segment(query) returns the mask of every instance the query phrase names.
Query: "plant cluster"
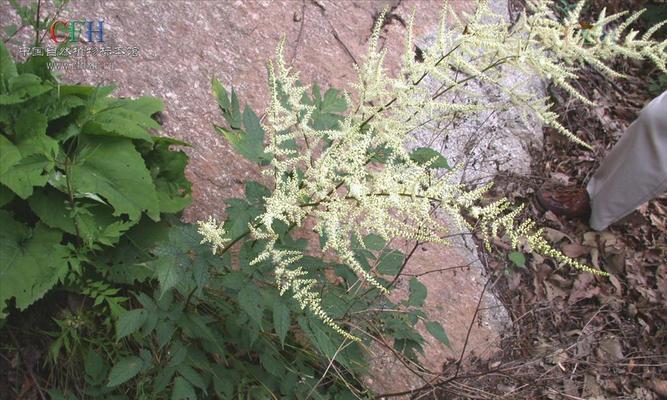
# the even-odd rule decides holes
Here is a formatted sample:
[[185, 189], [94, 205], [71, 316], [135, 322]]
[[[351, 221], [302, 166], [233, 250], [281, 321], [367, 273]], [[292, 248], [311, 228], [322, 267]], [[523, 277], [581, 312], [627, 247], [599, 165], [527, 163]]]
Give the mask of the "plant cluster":
[[[585, 26], [579, 22], [583, 1], [569, 11], [565, 20], [556, 20], [546, 0], [529, 2], [530, 13], [523, 13], [512, 26], [481, 1], [473, 14], [460, 17], [445, 4], [438, 37], [432, 47], [422, 49], [422, 60], [415, 59], [413, 37], [414, 12], [408, 22], [402, 68], [394, 77], [388, 74], [383, 63], [387, 52], [377, 46], [383, 19], [381, 15], [371, 37], [365, 62], [358, 67], [359, 77], [354, 93], [319, 98], [319, 90], [314, 86], [312, 98], [283, 58], [282, 42], [268, 68], [271, 98], [263, 126], [257, 118], [244, 119], [246, 133], [240, 130], [240, 114], [229, 105], [235, 102], [216, 81], [213, 86], [229, 128], [218, 128], [241, 154], [265, 167], [263, 173], [273, 178], [273, 189], [266, 199], [266, 212], [249, 222], [245, 232], [266, 245], [254, 263], [270, 260], [274, 267], [275, 280], [282, 293], [289, 291], [304, 309], [308, 309], [344, 337], [355, 340], [357, 336], [350, 327], [342, 327], [323, 310], [318, 292], [321, 283], [309, 276], [308, 266], [299, 262], [306, 253], [279, 249], [275, 224], [299, 227], [310, 221], [321, 238], [323, 252], [331, 251], [359, 277], [359, 285], [372, 287], [384, 293], [388, 288], [380, 283], [376, 272], [359, 262], [351, 248], [369, 233], [386, 240], [399, 237], [410, 240], [444, 243], [451, 230], [441, 222], [434, 210], [443, 209], [461, 228], [474, 229], [465, 217], [472, 216], [486, 239], [505, 237], [516, 251], [524, 246], [559, 262], [600, 276], [607, 273], [586, 266], [552, 248], [532, 220], [516, 221], [521, 208], [513, 209], [505, 199], [481, 206], [479, 201], [489, 185], [470, 189], [456, 183], [444, 157], [433, 149], [413, 149], [411, 132], [424, 126], [469, 117], [483, 110], [516, 108], [533, 114], [577, 143], [588, 146], [560, 124], [544, 99], [520, 84], [509, 88], [501, 82], [504, 75], [517, 70], [543, 76], [587, 104], [592, 104], [568, 82], [576, 77], [577, 65], [588, 64], [611, 77], [621, 76], [604, 63], [617, 56], [650, 60], [665, 72], [667, 68], [667, 41], [656, 42], [649, 39], [665, 22], [649, 29], [640, 39], [637, 31], [624, 32], [642, 13], [635, 13], [613, 29], [609, 24], [621, 18], [625, 12], [606, 17], [604, 9], [597, 20]], [[210, 221], [202, 223], [202, 231], [216, 249], [239, 235]], [[505, 95], [496, 101], [468, 90], [469, 81], [492, 85]], [[318, 124], [323, 105], [332, 114], [350, 107], [351, 111], [329, 124]], [[454, 27], [445, 27], [448, 17], [454, 20]], [[268, 146], [262, 146], [266, 132]]]
[[[301, 84], [282, 58], [282, 44], [268, 67], [271, 100], [264, 120], [214, 79], [211, 85], [226, 124], [214, 127], [244, 157], [260, 166], [269, 184], [247, 181], [243, 198], [226, 200], [225, 221], [206, 220], [196, 226], [178, 222], [178, 215], [190, 203], [190, 184], [184, 175], [187, 154], [170, 148], [188, 144], [154, 134], [162, 102], [153, 98], [124, 99], [110, 96], [114, 88], [61, 84], [48, 70], [48, 57], [34, 57], [17, 64], [0, 44], [0, 257], [0, 319], [3, 351], [22, 347], [14, 332], [30, 338], [48, 332], [49, 355], [43, 368], [52, 398], [179, 399], [210, 398], [358, 398], [369, 395], [359, 379], [365, 372], [366, 347], [374, 340], [416, 366], [425, 340], [416, 328], [419, 321], [435, 339], [449, 346], [445, 329], [422, 310], [427, 288], [415, 277], [410, 280], [407, 299], [391, 299], [388, 295], [410, 257], [390, 245], [394, 238], [445, 243], [452, 230], [437, 215], [444, 210], [461, 228], [479, 228], [486, 237], [509, 241], [514, 250], [509, 257], [517, 266], [526, 262], [521, 252], [527, 248], [589, 273], [606, 274], [585, 266], [552, 249], [532, 221], [516, 222], [518, 211], [503, 200], [486, 204], [480, 200], [487, 186], [472, 188], [451, 182], [457, 168], [432, 148], [414, 148], [411, 133], [430, 124], [469, 117], [482, 110], [520, 107], [579, 143], [578, 139], [559, 124], [545, 100], [521, 87], [505, 87], [501, 77], [517, 69], [539, 74], [588, 103], [569, 82], [585, 62], [614, 78], [617, 74], [604, 63], [616, 56], [650, 60], [665, 71], [665, 43], [650, 40], [654, 27], [641, 37], [635, 32], [623, 33], [638, 14], [611, 28], [620, 14], [581, 24], [581, 4], [568, 10], [568, 17], [559, 21], [550, 13], [548, 0], [530, 1], [529, 11], [511, 26], [481, 3], [474, 14], [458, 17], [445, 5], [438, 40], [415, 60], [411, 17], [400, 74], [390, 77], [383, 64], [386, 53], [377, 46], [383, 20], [378, 21], [353, 94]], [[473, 81], [495, 86], [503, 98], [484, 98], [468, 90]], [[23, 23], [42, 29], [38, 8], [21, 8]], [[310, 225], [317, 235], [314, 241], [295, 234]], [[448, 16], [456, 23], [445, 26]]]
[[[257, 182], [246, 182], [245, 198], [228, 200], [226, 229], [239, 237], [240, 255], [234, 264], [229, 254], [215, 257], [193, 225], [183, 224], [174, 218], [190, 201], [190, 184], [183, 174], [188, 159], [184, 152], [170, 149], [186, 143], [152, 134], [159, 126], [153, 116], [162, 110], [162, 102], [153, 98], [121, 99], [108, 96], [114, 88], [62, 84], [48, 72], [46, 57], [33, 57], [23, 63], [14, 63], [6, 48], [0, 45], [2, 59], [0, 85], [1, 207], [0, 258], [3, 350], [21, 351], [15, 332], [42, 342], [45, 331], [50, 338], [44, 370], [52, 398], [229, 398], [239, 395], [262, 399], [269, 395], [291, 398], [355, 398], [366, 393], [358, 378], [365, 370], [363, 345], [346, 341], [312, 314], [304, 313], [296, 302], [281, 296], [272, 279], [273, 266], [267, 262], [250, 265], [261, 253], [265, 244], [243, 234], [251, 221], [265, 212], [270, 190]], [[409, 312], [392, 312], [400, 307], [375, 290], [356, 296], [347, 295], [357, 279], [340, 264], [313, 257], [301, 260], [308, 263], [311, 279], [324, 283], [333, 272], [339, 280], [321, 289], [328, 315], [354, 322], [370, 332], [378, 330], [396, 338], [395, 348], [415, 360], [424, 340], [414, 327], [427, 316], [420, 310], [427, 289], [415, 280], [410, 298], [403, 303]], [[401, 252], [387, 248], [384, 239], [369, 235], [353, 249], [359, 260], [387, 275], [398, 274], [406, 258]], [[228, 108], [236, 125], [252, 135], [260, 124], [257, 116], [247, 106], [242, 114], [234, 91]], [[276, 224], [277, 246], [287, 252], [306, 251], [307, 241], [291, 237], [291, 227]], [[317, 124], [331, 124], [341, 118], [330, 109], [337, 92], [330, 89], [319, 102]], [[428, 322], [428, 331], [448, 345], [445, 331], [437, 322]]]

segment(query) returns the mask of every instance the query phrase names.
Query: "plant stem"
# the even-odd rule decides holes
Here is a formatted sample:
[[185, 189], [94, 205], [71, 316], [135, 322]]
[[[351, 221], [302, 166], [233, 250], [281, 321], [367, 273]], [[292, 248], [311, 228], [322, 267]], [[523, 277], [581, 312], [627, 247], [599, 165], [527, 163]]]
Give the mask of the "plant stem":
[[35, 31], [35, 46], [39, 46], [40, 42], [39, 34], [40, 18], [41, 0], [38, 0], [37, 5], [36, 14], [35, 18], [36, 18], [34, 27]]

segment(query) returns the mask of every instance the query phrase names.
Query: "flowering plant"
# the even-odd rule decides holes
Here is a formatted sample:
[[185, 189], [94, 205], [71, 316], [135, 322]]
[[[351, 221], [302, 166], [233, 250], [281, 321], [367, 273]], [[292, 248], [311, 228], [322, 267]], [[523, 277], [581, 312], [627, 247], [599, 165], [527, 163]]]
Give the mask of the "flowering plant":
[[[274, 267], [275, 281], [281, 294], [290, 292], [297, 301], [346, 338], [356, 339], [355, 335], [339, 326], [322, 308], [318, 287], [323, 283], [309, 276], [309, 266], [302, 261], [306, 251], [282, 248], [279, 232], [310, 223], [321, 237], [322, 251], [333, 253], [358, 276], [360, 283], [386, 293], [388, 288], [355, 254], [354, 248], [372, 234], [386, 241], [393, 238], [444, 243], [450, 231], [432, 212], [437, 206], [445, 211], [462, 228], [473, 229], [463, 216], [473, 216], [487, 241], [492, 237], [506, 237], [515, 249], [522, 245], [565, 264], [593, 274], [607, 274], [577, 262], [551, 247], [533, 221], [516, 221], [521, 208], [512, 208], [506, 199], [480, 206], [480, 198], [490, 185], [469, 189], [451, 179], [461, 166], [450, 167], [441, 153], [429, 148], [410, 149], [413, 130], [424, 125], [492, 109], [503, 111], [513, 108], [532, 115], [582, 146], [589, 146], [561, 125], [547, 100], [520, 84], [508, 88], [501, 78], [518, 70], [550, 80], [586, 104], [593, 104], [570, 84], [581, 66], [589, 65], [612, 78], [623, 76], [608, 65], [608, 61], [618, 56], [654, 62], [662, 71], [667, 71], [666, 41], [655, 42], [650, 38], [665, 22], [655, 26], [642, 35], [628, 27], [642, 12], [634, 13], [612, 28], [626, 13], [607, 16], [603, 10], [593, 24], [580, 24], [583, 0], [561, 21], [554, 17], [548, 0], [533, 0], [513, 25], [481, 1], [472, 15], [457, 16], [448, 5], [444, 5], [437, 40], [430, 48], [423, 49], [423, 60], [415, 60], [413, 37], [414, 11], [408, 23], [400, 73], [390, 76], [384, 65], [386, 51], [378, 48], [382, 17], [374, 28], [365, 62], [358, 66], [358, 79], [353, 93], [329, 91], [321, 99], [318, 87], [312, 87], [312, 98], [283, 59], [283, 42], [279, 44], [275, 60], [267, 63], [271, 96], [264, 123], [247, 108], [242, 117], [234, 91], [230, 99], [226, 90], [216, 80], [212, 85], [229, 127], [217, 127], [243, 156], [263, 166], [263, 172], [273, 180], [273, 189], [264, 197], [265, 209], [240, 230], [212, 221], [200, 222], [200, 232], [218, 253], [223, 253], [242, 236], [250, 235], [264, 247], [251, 264], [269, 261]], [[496, 86], [506, 96], [497, 103], [467, 90], [469, 80]]]

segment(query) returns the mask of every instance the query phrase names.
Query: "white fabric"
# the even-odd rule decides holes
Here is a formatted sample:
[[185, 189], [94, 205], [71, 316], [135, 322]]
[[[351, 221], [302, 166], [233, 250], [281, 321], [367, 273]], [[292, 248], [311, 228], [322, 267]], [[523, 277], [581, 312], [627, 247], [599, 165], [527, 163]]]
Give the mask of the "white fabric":
[[643, 203], [667, 191], [667, 91], [666, 91], [646, 105], [637, 119], [628, 128], [620, 139], [605, 158], [586, 187], [591, 199], [591, 212], [590, 225], [594, 230], [602, 230], [630, 213]]

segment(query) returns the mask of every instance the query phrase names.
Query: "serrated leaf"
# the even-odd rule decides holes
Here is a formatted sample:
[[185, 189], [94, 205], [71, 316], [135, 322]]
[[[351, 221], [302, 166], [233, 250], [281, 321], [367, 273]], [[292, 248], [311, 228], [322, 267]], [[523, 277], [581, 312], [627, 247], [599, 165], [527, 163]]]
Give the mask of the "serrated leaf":
[[16, 145], [24, 158], [33, 154], [41, 154], [52, 158], [56, 153], [58, 149], [58, 142], [46, 134], [47, 126], [47, 119], [45, 115], [33, 110], [25, 110], [19, 114], [15, 127], [16, 138]]
[[106, 98], [98, 93], [96, 100], [95, 107], [102, 107], [101, 111], [93, 110], [91, 114], [82, 128], [82, 133], [90, 135], [101, 135], [125, 137], [135, 139], [139, 139], [151, 142], [154, 140], [148, 130], [151, 129], [160, 129], [160, 125], [150, 116], [155, 113], [162, 110], [163, 106], [161, 100], [150, 97], [142, 97], [136, 100], [130, 99], [112, 99]]
[[270, 159], [269, 155], [264, 152], [264, 139], [265, 133], [257, 116], [247, 105], [243, 113], [243, 122], [244, 130], [234, 129], [229, 130], [219, 126], [215, 126], [216, 130], [224, 136], [235, 149], [240, 154], [250, 161], [262, 165], [266, 165]]
[[54, 163], [41, 154], [35, 154], [22, 158], [19, 162], [12, 166], [0, 176], [0, 182], [11, 189], [16, 194], [23, 199], [27, 199], [33, 192], [35, 186], [40, 187], [45, 185], [48, 181], [49, 177], [49, 172], [53, 169]]
[[174, 379], [174, 384], [172, 389], [171, 400], [196, 400], [197, 398], [196, 393], [194, 388], [187, 380], [180, 376]]
[[17, 70], [11, 55], [5, 46], [4, 41], [0, 41], [0, 76], [1, 80], [0, 85], [0, 90], [6, 89], [5, 85], [7, 84], [9, 80], [17, 76], [18, 75]]
[[159, 320], [156, 326], [156, 334], [158, 345], [160, 349], [166, 345], [171, 339], [177, 327], [172, 322], [165, 320]]
[[280, 378], [286, 372], [283, 366], [279, 360], [269, 351], [265, 351], [260, 354], [260, 363], [265, 370], [269, 373], [276, 377]]
[[62, 232], [47, 227], [39, 222], [32, 230], [13, 219], [10, 213], [0, 210], [0, 257], [0, 317], [6, 300], [15, 297], [18, 310], [23, 310], [42, 296], [67, 274], [69, 253], [68, 248], [60, 244], [62, 237]]
[[154, 97], [148, 96], [143, 96], [136, 99], [118, 99], [121, 103], [122, 107], [138, 112], [144, 115], [149, 117], [154, 114], [163, 111], [164, 107], [164, 104], [162, 100]]
[[447, 161], [443, 155], [433, 149], [426, 147], [417, 148], [410, 153], [410, 159], [416, 163], [422, 165], [427, 165], [431, 168], [441, 168], [450, 169]]
[[176, 341], [171, 344], [170, 348], [171, 352], [171, 358], [166, 367], [176, 367], [180, 365], [180, 364], [184, 362], [187, 356], [187, 349], [180, 341]]
[[139, 152], [135, 149], [131, 141], [124, 139], [104, 137], [98, 137], [80, 138], [82, 149], [77, 154], [71, 170], [73, 189], [80, 194], [89, 192], [98, 194], [105, 198], [114, 209], [114, 216], [127, 214], [131, 220], [138, 220], [142, 212], [146, 212], [148, 216], [155, 220], [159, 219], [159, 204], [154, 184], [150, 175]]
[[435, 321], [428, 321], [424, 324], [428, 332], [435, 338], [448, 347], [452, 348], [451, 347], [449, 339], [444, 329], [441, 324]]
[[174, 263], [172, 259], [159, 258], [151, 263], [151, 264], [155, 270], [155, 275], [160, 285], [161, 296], [166, 292], [175, 287], [182, 280], [184, 275], [178, 263]]
[[314, 105], [315, 109], [311, 116], [310, 125], [316, 130], [327, 130], [336, 129], [337, 125], [344, 118], [342, 114], [346, 109], [347, 105], [344, 97], [339, 90], [333, 88], [329, 88], [322, 99], [319, 86], [313, 83], [312, 90], [312, 102], [306, 94], [303, 101], [305, 104]]
[[409, 286], [410, 292], [407, 305], [415, 307], [422, 307], [427, 296], [427, 289], [416, 277], [412, 277], [409, 282]]
[[186, 380], [194, 386], [199, 388], [205, 391], [207, 386], [204, 380], [200, 374], [195, 370], [191, 366], [183, 364], [177, 368], [177, 372], [183, 376]]
[[188, 156], [182, 151], [173, 151], [169, 149], [170, 145], [174, 144], [173, 140], [166, 138], [155, 138], [155, 143], [150, 147], [150, 151], [142, 151], [143, 156], [155, 184], [158, 198], [160, 211], [164, 213], [178, 213], [191, 203], [191, 184], [185, 176], [185, 170], [188, 160]]
[[223, 116], [227, 119], [230, 115], [231, 109], [231, 105], [228, 94], [226, 90], [216, 78], [212, 78], [212, 87], [213, 93], [223, 113]]
[[164, 368], [160, 368], [153, 381], [153, 387], [154, 393], [159, 393], [163, 391], [168, 385], [171, 381], [177, 369], [173, 367], [166, 367]]
[[148, 266], [154, 270], [156, 277], [160, 283], [161, 296], [170, 289], [178, 285], [179, 289], [184, 288], [188, 291], [196, 287], [199, 293], [208, 280], [208, 268], [215, 266], [219, 266], [222, 261], [210, 251], [209, 247], [200, 243], [202, 239], [194, 225], [178, 224], [169, 229], [169, 240], [160, 243], [152, 251], [157, 258], [153, 261], [149, 262]]
[[290, 311], [288, 307], [281, 300], [273, 302], [273, 322], [275, 331], [279, 338], [281, 344], [284, 348], [284, 342], [290, 326]]
[[248, 225], [251, 221], [262, 213], [262, 209], [255, 205], [253, 205], [242, 199], [231, 198], [224, 201], [229, 206], [224, 210], [229, 217], [224, 224], [224, 229], [229, 233], [230, 237], [235, 238], [243, 234], [248, 229]]
[[0, 105], [7, 105], [18, 104], [45, 93], [53, 89], [53, 86], [49, 83], [43, 83], [41, 78], [33, 74], [24, 73], [8, 79], [8, 90], [7, 94], [0, 94]]
[[248, 284], [239, 291], [238, 298], [239, 307], [261, 328], [261, 324], [263, 315], [264, 307], [261, 303], [261, 298], [258, 294], [258, 288], [252, 284]]
[[265, 186], [255, 181], [247, 181], [245, 185], [245, 196], [249, 203], [257, 207], [264, 207], [265, 199], [271, 195], [271, 191]]
[[142, 325], [146, 322], [147, 316], [148, 316], [146, 310], [142, 309], [135, 309], [126, 312], [121, 315], [118, 319], [116, 323], [116, 334], [117, 340], [121, 339], [132, 334], [140, 329]]
[[379, 263], [377, 267], [377, 271], [382, 274], [391, 275], [396, 275], [400, 270], [405, 260], [405, 255], [401, 252], [396, 250], [392, 250], [381, 255]]
[[136, 376], [143, 367], [143, 363], [142, 359], [136, 356], [130, 356], [120, 359], [111, 369], [108, 378], [107, 387], [114, 387], [124, 383]]
[[108, 206], [76, 200], [77, 211], [73, 214], [66, 194], [48, 187], [36, 190], [28, 200], [31, 210], [39, 217], [42, 222], [51, 227], [60, 229], [72, 235], [79, 235], [86, 245], [96, 242], [109, 246], [116, 244], [122, 234], [132, 227], [137, 221], [124, 221], [111, 215], [113, 210]]
[[20, 161], [22, 157], [20, 152], [18, 148], [10, 141], [3, 135], [0, 135], [0, 175], [4, 175], [11, 167], [15, 165]]
[[86, 354], [84, 361], [84, 369], [87, 375], [92, 381], [96, 383], [100, 383], [104, 377], [105, 371], [105, 367], [104, 362], [101, 356], [96, 352], [90, 349]]
[[342, 113], [346, 111], [347, 105], [345, 98], [340, 90], [333, 88], [329, 88], [325, 93], [321, 103], [320, 110], [323, 113]]
[[518, 267], [522, 268], [526, 268], [525, 267], [526, 260], [524, 254], [520, 252], [513, 251], [508, 254], [508, 258], [512, 263]]

